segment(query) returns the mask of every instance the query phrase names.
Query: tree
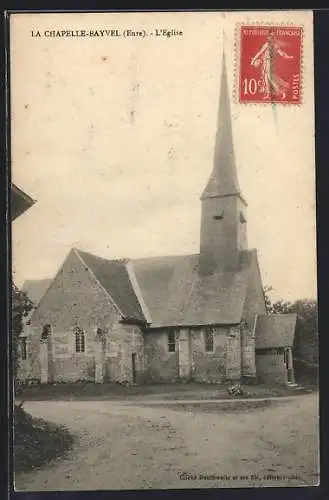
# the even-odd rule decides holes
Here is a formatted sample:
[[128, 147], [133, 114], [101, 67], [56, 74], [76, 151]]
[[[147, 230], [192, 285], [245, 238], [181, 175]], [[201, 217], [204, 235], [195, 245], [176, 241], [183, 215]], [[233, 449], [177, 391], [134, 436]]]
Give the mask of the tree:
[[297, 319], [295, 339], [295, 356], [307, 363], [312, 364], [318, 364], [318, 314], [317, 301], [308, 299], [296, 300], [292, 305], [292, 312], [297, 313]]
[[13, 371], [13, 375], [15, 380], [17, 376], [17, 372], [19, 365], [19, 338], [21, 333], [23, 329], [23, 323], [24, 319], [34, 307], [34, 305], [25, 292], [19, 290], [17, 286], [13, 283], [12, 288], [12, 349]]
[[273, 303], [270, 297], [270, 292], [274, 289], [270, 286], [265, 285], [264, 288], [264, 294], [266, 310], [268, 314], [287, 314], [293, 312], [293, 303], [281, 299]]
[[273, 289], [271, 286], [265, 285], [263, 289], [265, 302], [266, 312], [269, 314], [273, 313], [272, 312], [272, 302], [270, 297], [270, 293]]

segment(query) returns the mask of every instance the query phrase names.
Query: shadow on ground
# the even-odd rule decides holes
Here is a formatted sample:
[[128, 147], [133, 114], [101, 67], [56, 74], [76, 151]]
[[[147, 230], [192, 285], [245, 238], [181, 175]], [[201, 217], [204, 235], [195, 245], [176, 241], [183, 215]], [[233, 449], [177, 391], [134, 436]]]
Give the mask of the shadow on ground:
[[[200, 403], [195, 403], [191, 402], [185, 403], [180, 401], [176, 404], [165, 405], [165, 403], [157, 405], [158, 404], [152, 404], [152, 408], [159, 408], [171, 410], [175, 410], [180, 412], [184, 411], [190, 413], [207, 413], [222, 414], [257, 411], [286, 404], [288, 400], [275, 401], [266, 399], [258, 401], [252, 399], [249, 401], [244, 400], [242, 401], [237, 400], [218, 402], [217, 401], [211, 402], [211, 400]], [[147, 402], [143, 403], [144, 408], [147, 406]]]
[[[19, 392], [16, 397], [17, 401], [28, 400], [34, 401], [51, 400], [117, 400], [132, 399], [137, 398], [171, 400], [198, 399], [226, 399], [231, 398], [227, 390], [229, 386], [212, 384], [199, 384], [195, 382], [185, 383], [161, 384], [134, 386], [127, 387], [116, 383], [109, 383], [97, 384], [89, 382], [82, 382], [72, 384], [68, 383], [26, 386], [20, 387]], [[291, 388], [283, 386], [248, 385], [243, 388], [250, 398], [280, 397], [312, 392], [315, 387], [305, 387]]]

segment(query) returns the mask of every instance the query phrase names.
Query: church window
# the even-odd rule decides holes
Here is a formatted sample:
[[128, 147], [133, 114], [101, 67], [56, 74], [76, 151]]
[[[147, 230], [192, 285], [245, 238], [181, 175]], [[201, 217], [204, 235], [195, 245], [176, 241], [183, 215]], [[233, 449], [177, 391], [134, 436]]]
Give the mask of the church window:
[[205, 348], [206, 352], [213, 352], [214, 346], [213, 329], [209, 327], [207, 327], [204, 332]]
[[21, 337], [20, 340], [20, 356], [22, 360], [26, 360], [27, 358], [27, 341], [26, 337]]
[[175, 352], [176, 348], [176, 342], [175, 335], [175, 331], [169, 331], [168, 334], [168, 351], [171, 352]]
[[77, 326], [74, 330], [75, 340], [76, 353], [84, 353], [85, 351], [85, 334], [83, 330], [78, 327]]
[[43, 342], [47, 342], [48, 339], [50, 335], [51, 331], [51, 326], [48, 324], [46, 324], [45, 326], [44, 324], [41, 335], [41, 339], [39, 339]]

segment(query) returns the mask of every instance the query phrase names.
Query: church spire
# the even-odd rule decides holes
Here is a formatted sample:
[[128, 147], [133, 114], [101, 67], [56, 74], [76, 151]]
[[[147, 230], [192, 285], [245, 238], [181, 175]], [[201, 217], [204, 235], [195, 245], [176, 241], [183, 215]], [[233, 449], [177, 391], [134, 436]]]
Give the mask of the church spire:
[[200, 236], [199, 272], [204, 276], [211, 274], [238, 270], [240, 257], [240, 251], [247, 248], [247, 232], [246, 203], [242, 196], [238, 182], [233, 143], [230, 106], [226, 70], [225, 57], [223, 51], [223, 60], [219, 106], [218, 125], [215, 147], [213, 171], [201, 197], [202, 202]]
[[232, 131], [230, 103], [226, 69], [225, 53], [223, 49], [222, 66], [222, 71], [220, 93], [217, 129], [215, 146], [213, 170], [206, 186], [202, 194], [201, 199], [240, 194], [240, 189], [237, 174], [234, 151]]

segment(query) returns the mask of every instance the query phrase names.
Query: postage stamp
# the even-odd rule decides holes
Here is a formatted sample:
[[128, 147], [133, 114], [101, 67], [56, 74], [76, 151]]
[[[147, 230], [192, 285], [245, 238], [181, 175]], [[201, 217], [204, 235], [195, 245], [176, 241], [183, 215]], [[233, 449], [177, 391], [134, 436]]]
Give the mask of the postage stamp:
[[241, 25], [238, 32], [239, 56], [238, 98], [240, 103], [268, 103], [301, 104], [302, 96], [302, 48], [303, 28], [299, 26]]

